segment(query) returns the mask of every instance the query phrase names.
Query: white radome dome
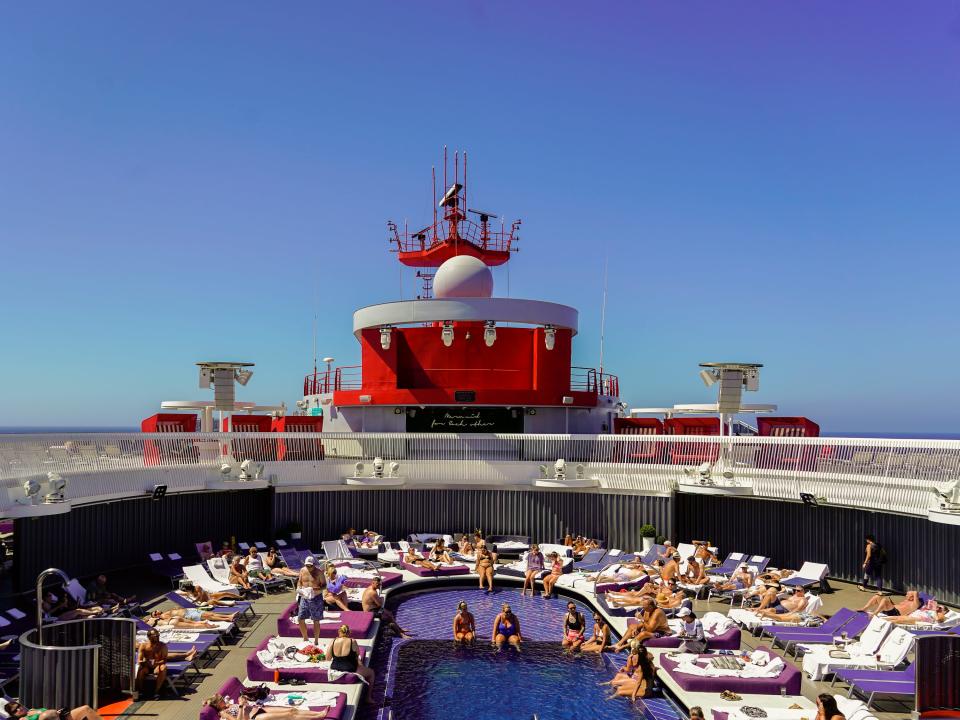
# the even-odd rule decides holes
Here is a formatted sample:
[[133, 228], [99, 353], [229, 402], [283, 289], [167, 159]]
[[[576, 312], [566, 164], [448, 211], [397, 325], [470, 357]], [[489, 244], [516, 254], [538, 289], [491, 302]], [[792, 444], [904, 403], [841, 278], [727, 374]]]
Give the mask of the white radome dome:
[[439, 267], [434, 278], [433, 287], [435, 298], [466, 298], [491, 297], [493, 290], [493, 276], [491, 270], [481, 259], [468, 255], [458, 255], [447, 260]]

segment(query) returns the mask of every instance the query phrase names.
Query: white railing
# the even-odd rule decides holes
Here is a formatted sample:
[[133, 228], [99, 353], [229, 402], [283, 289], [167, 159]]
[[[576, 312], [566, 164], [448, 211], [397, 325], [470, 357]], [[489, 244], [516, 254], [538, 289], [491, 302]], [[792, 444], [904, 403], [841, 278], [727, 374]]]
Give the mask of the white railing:
[[754, 496], [795, 501], [803, 491], [825, 499], [829, 504], [925, 516], [935, 487], [960, 477], [960, 441], [749, 437], [506, 435], [295, 433], [231, 434], [74, 434], [0, 435], [0, 511], [24, 501], [23, 481], [31, 479], [44, 483], [52, 472], [69, 479], [68, 498], [89, 503], [105, 497], [136, 496], [158, 484], [166, 484], [170, 493], [218, 487], [221, 463], [251, 459], [265, 465], [264, 476], [280, 487], [342, 484], [360, 461], [368, 470], [374, 457], [398, 463], [407, 486], [530, 485], [544, 465], [550, 474], [557, 459], [565, 459], [568, 473], [580, 472], [598, 480], [600, 487], [628, 492], [669, 493], [698, 478], [701, 470], [716, 478], [732, 474], [736, 483], [751, 485]]

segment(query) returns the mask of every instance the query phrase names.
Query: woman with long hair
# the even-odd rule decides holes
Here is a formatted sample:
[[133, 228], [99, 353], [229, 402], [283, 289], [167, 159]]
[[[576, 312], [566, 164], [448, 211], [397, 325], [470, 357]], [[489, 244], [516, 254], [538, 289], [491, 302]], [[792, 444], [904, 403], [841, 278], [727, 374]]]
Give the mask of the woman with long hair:
[[819, 694], [816, 701], [817, 705], [817, 711], [816, 720], [846, 720], [845, 715], [841, 713], [834, 697], [827, 693]]

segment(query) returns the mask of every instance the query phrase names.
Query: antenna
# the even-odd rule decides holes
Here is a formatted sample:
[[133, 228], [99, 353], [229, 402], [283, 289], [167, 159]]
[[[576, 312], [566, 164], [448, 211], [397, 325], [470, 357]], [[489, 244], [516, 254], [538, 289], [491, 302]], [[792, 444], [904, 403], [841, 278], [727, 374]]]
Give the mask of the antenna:
[[433, 236], [432, 240], [434, 244], [437, 239], [436, 233], [437, 219], [437, 199], [436, 176], [436, 171], [435, 166], [432, 167], [433, 189], [433, 213], [434, 217], [433, 228]]
[[605, 259], [603, 283], [602, 303], [601, 310], [600, 337], [600, 346], [599, 369], [601, 376], [603, 373], [603, 358], [605, 330], [605, 313], [607, 301], [607, 289], [608, 267], [608, 262], [609, 256], [606, 254]]
[[313, 322], [313, 355], [314, 375], [314, 379], [316, 379], [317, 367], [317, 315], [315, 311]]
[[464, 179], [463, 186], [464, 186], [463, 195], [463, 204], [464, 208], [468, 207], [467, 198], [467, 153], [465, 150], [463, 154]]

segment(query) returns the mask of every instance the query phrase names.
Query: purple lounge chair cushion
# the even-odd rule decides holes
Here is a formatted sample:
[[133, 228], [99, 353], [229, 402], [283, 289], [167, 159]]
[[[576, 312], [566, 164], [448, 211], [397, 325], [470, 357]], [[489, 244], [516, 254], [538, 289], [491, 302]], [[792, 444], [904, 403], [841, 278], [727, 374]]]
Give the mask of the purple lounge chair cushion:
[[[230, 677], [220, 688], [218, 693], [223, 696], [228, 696], [233, 699], [236, 700], [245, 687], [241, 681], [235, 677]], [[342, 693], [338, 693], [336, 704], [332, 706], [325, 706], [327, 710], [326, 718], [334, 720], [342, 717], [346, 704], [346, 694]], [[200, 715], [200, 720], [218, 720], [218, 714], [207, 706], [203, 706]], [[311, 710], [318, 711], [322, 709], [318, 707], [310, 707]], [[297, 690], [294, 686], [293, 690]]]
[[[678, 663], [664, 654], [659, 659], [662, 671], [667, 672], [680, 688], [687, 692], [721, 693], [724, 689], [744, 694], [778, 695], [781, 687], [785, 687], [787, 695], [799, 695], [801, 688], [801, 671], [792, 665], [786, 664], [778, 677], [772, 678], [704, 677], [675, 672]], [[767, 648], [761, 646], [756, 649], [771, 651]]]
[[467, 574], [471, 571], [467, 565], [445, 566], [433, 571], [420, 566], [410, 564], [404, 561], [400, 563], [402, 568], [422, 577], [426, 577], [449, 576]]
[[[739, 650], [741, 643], [741, 630], [737, 625], [720, 634], [707, 640], [707, 650]], [[675, 636], [665, 636], [658, 638], [651, 638], [644, 644], [648, 647], [669, 648], [679, 648], [682, 642], [680, 638]], [[629, 625], [638, 623], [634, 618], [627, 621]]]
[[853, 683], [853, 685], [860, 693], [868, 696], [872, 694], [908, 695], [913, 696], [916, 690], [915, 680], [905, 681], [896, 681], [866, 680]]
[[[348, 611], [341, 611], [339, 619], [335, 622], [325, 622], [320, 624], [319, 637], [324, 638], [332, 638], [336, 637], [341, 624], [346, 624], [350, 629], [352, 637], [360, 639], [368, 637], [374, 622], [374, 613], [359, 611]], [[294, 602], [277, 618], [277, 632], [280, 637], [300, 637], [300, 632], [297, 617], [298, 603]], [[312, 627], [308, 622], [308, 635], [312, 637]]]
[[[257, 652], [266, 649], [271, 638], [267, 636], [247, 658], [247, 676], [251, 681], [262, 682], [274, 682], [274, 670], [266, 667], [262, 664], [257, 656]], [[281, 669], [280, 674], [282, 678], [295, 679], [301, 679], [309, 683], [325, 683], [330, 682], [326, 668], [309, 666], [309, 667]], [[350, 673], [339, 678], [336, 683], [355, 683], [360, 681]], [[366, 654], [366, 649], [360, 645], [360, 658], [362, 662]], [[295, 686], [290, 690], [296, 690]]]
[[906, 668], [902, 670], [875, 670], [855, 668], [839, 668], [834, 672], [837, 678], [849, 683], [852, 682], [876, 680], [879, 681], [890, 681], [911, 682], [915, 680], [915, 665], [911, 664]]

